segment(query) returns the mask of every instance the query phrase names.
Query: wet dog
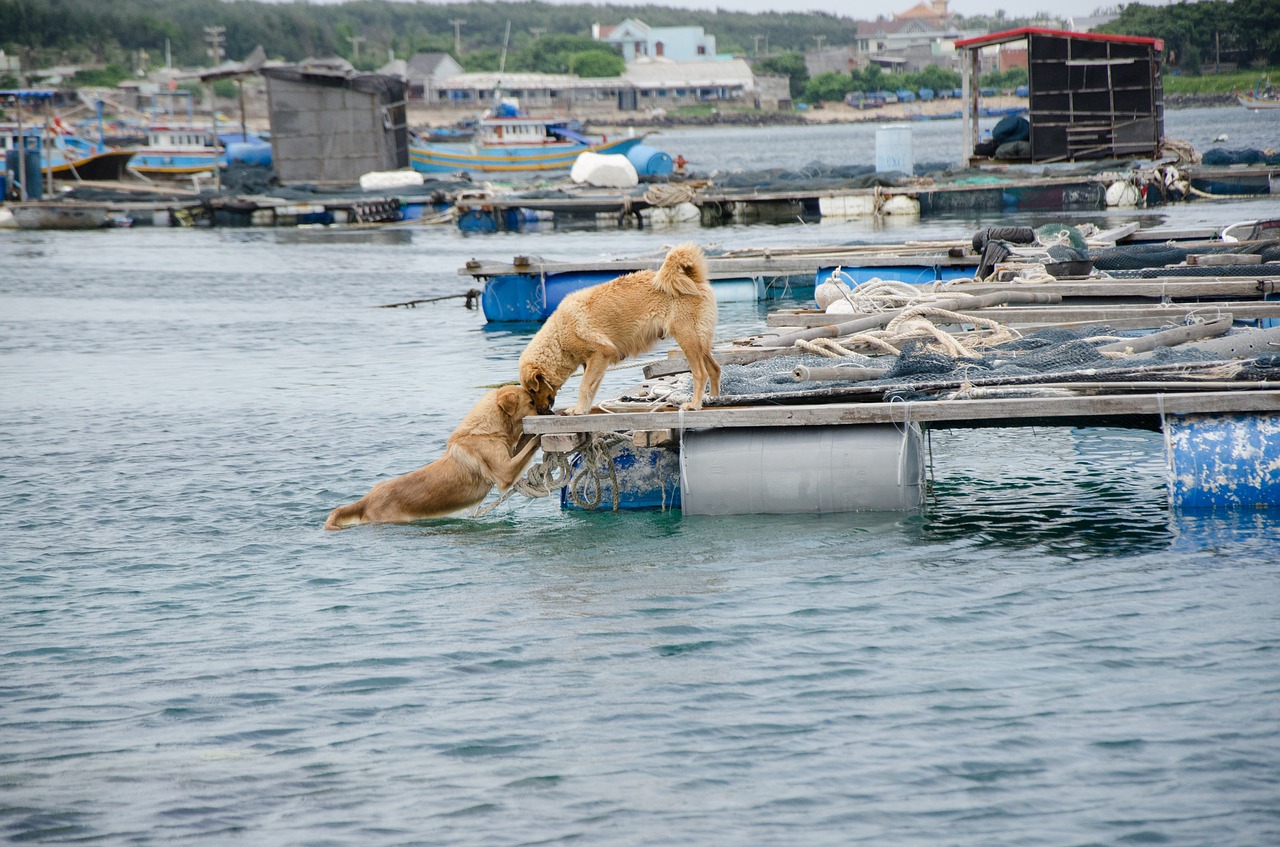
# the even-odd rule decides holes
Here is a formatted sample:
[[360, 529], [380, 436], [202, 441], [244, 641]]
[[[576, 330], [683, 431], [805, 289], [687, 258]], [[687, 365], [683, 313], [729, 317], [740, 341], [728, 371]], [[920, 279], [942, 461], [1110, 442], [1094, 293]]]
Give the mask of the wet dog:
[[662, 337], [673, 337], [688, 361], [694, 382], [693, 398], [682, 408], [700, 410], [708, 383], [712, 397], [720, 393], [720, 367], [711, 354], [717, 317], [716, 304], [708, 279], [705, 255], [696, 244], [688, 243], [671, 249], [658, 271], [640, 270], [566, 296], [529, 343], [519, 360], [520, 383], [528, 390], [539, 413], [549, 413], [558, 390], [581, 364], [585, 367], [576, 405], [569, 414], [587, 414], [608, 366], [644, 352]]
[[526, 390], [518, 386], [506, 386], [489, 392], [476, 404], [450, 436], [443, 456], [420, 469], [376, 485], [359, 501], [332, 510], [324, 526], [328, 530], [336, 530], [367, 523], [401, 523], [443, 516], [479, 505], [495, 484], [503, 491], [509, 489], [520, 476], [538, 448], [538, 439], [532, 436], [524, 437], [522, 419], [535, 413], [534, 403]]

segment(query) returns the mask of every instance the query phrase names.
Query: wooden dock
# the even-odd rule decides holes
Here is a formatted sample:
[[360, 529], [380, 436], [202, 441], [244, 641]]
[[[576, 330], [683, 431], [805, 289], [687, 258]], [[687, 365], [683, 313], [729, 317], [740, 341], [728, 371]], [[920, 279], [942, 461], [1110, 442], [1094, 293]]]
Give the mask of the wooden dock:
[[[935, 303], [935, 328], [959, 340], [973, 335], [978, 322], [993, 316], [1005, 327], [1078, 329], [1103, 324], [1113, 330], [1151, 330], [1115, 340], [1109, 333], [1091, 354], [1121, 359], [1105, 369], [1085, 366], [1019, 375], [979, 370], [927, 378], [887, 379], [894, 356], [883, 356], [885, 367], [814, 367], [797, 335], [837, 337], [854, 348], [861, 333], [920, 307], [907, 306], [875, 315], [833, 317], [819, 312], [792, 311], [768, 316], [770, 328], [714, 352], [725, 366], [772, 360], [770, 374], [786, 373], [788, 366], [775, 360], [794, 357], [794, 390], [772, 382], [768, 393], [710, 397], [701, 411], [653, 410], [642, 399], [605, 401], [608, 413], [527, 417], [524, 431], [539, 437], [546, 461], [564, 468], [563, 476], [612, 493], [585, 507], [576, 494], [561, 497], [568, 508], [643, 508], [680, 503], [697, 515], [795, 508], [799, 511], [910, 507], [918, 501], [922, 431], [930, 429], [1036, 427], [1122, 427], [1165, 432], [1171, 503], [1182, 508], [1280, 505], [1280, 305], [1280, 279], [1264, 273], [1254, 278], [1056, 281], [1012, 287], [997, 282], [939, 286]], [[648, 389], [689, 371], [678, 350], [644, 366], [645, 383], [622, 397], [656, 396]], [[1192, 358], [1153, 358], [1149, 351], [1189, 343], [1198, 349]], [[877, 495], [857, 496], [839, 491], [841, 478]], [[821, 496], [806, 501], [814, 473], [826, 479]], [[798, 493], [777, 499], [775, 485]], [[814, 450], [831, 452], [813, 465]], [[989, 352], [1009, 360], [998, 346]]]

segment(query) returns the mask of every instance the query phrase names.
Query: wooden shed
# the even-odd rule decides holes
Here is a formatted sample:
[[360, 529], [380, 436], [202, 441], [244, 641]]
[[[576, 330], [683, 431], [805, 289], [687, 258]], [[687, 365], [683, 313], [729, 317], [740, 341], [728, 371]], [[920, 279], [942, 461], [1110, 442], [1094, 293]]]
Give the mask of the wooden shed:
[[1165, 44], [1160, 39], [1077, 32], [1028, 27], [957, 41], [955, 46], [962, 51], [964, 110], [965, 161], [975, 164], [987, 157], [974, 157], [978, 139], [980, 52], [985, 48], [1025, 40], [1027, 50], [1030, 141], [1030, 155], [1020, 161], [1046, 162], [1158, 156], [1163, 139], [1163, 98], [1160, 67]]

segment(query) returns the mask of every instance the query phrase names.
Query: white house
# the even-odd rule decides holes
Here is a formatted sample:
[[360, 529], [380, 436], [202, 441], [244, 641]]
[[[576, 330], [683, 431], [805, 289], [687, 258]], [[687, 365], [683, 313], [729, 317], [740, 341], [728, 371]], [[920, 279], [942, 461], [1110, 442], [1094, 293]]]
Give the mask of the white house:
[[629, 18], [615, 26], [592, 24], [593, 39], [619, 48], [626, 63], [630, 64], [638, 59], [649, 58], [663, 58], [679, 62], [712, 60], [716, 57], [715, 35], [707, 35], [701, 26], [667, 27], [651, 27], [641, 21]]
[[447, 53], [439, 52], [417, 53], [408, 61], [405, 74], [409, 87], [409, 97], [419, 99], [429, 104], [440, 102], [436, 92], [443, 80], [453, 77], [463, 72], [463, 68]]

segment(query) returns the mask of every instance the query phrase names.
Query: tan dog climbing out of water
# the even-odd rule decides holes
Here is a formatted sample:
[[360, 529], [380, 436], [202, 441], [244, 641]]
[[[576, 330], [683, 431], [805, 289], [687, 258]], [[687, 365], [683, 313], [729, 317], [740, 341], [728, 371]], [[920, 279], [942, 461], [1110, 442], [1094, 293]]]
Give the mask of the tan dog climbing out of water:
[[418, 470], [377, 484], [361, 500], [332, 510], [325, 524], [325, 530], [336, 530], [367, 523], [402, 523], [443, 516], [479, 505], [495, 484], [504, 492], [516, 482], [538, 448], [538, 439], [529, 435], [522, 445], [523, 419], [536, 413], [531, 396], [520, 386], [505, 386], [485, 394], [450, 436], [443, 456]]
[[519, 360], [520, 383], [530, 392], [539, 413], [548, 413], [561, 386], [581, 364], [585, 367], [576, 405], [569, 414], [588, 414], [607, 367], [647, 351], [659, 338], [673, 337], [687, 358], [694, 382], [692, 401], [683, 405], [685, 409], [700, 409], [709, 382], [712, 397], [720, 394], [720, 366], [711, 355], [717, 318], [716, 302], [709, 282], [704, 252], [696, 244], [688, 243], [671, 249], [658, 271], [641, 270], [567, 295], [531, 340]]

